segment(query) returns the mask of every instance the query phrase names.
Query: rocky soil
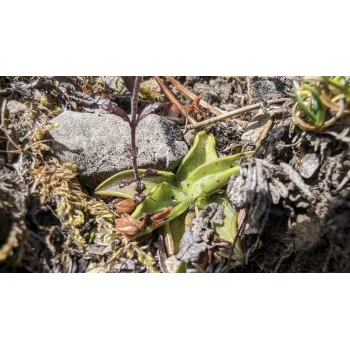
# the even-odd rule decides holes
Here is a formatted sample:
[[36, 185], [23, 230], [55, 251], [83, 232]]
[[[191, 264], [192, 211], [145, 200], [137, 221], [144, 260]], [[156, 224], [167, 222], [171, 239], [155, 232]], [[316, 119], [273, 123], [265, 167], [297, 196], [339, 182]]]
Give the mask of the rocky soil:
[[[120, 171], [132, 168], [125, 146], [130, 138], [127, 123], [103, 111], [99, 106], [109, 98], [130, 113], [130, 94], [120, 77], [0, 77], [0, 104], [2, 108], [0, 139], [0, 272], [172, 272], [171, 261], [166, 256], [157, 230], [135, 241], [129, 241], [117, 231], [114, 222], [116, 218], [115, 205], [120, 199], [100, 197], [93, 192], [96, 186], [110, 176]], [[292, 118], [292, 108], [295, 101], [292, 89], [293, 81], [300, 83], [302, 77], [174, 77], [188, 89], [221, 112], [229, 112], [258, 103], [259, 107], [199, 128], [190, 128], [181, 117], [163, 110], [144, 118], [137, 133], [140, 168], [174, 171], [192, 145], [196, 133], [202, 128], [214, 134], [218, 156], [230, 155], [242, 151], [256, 150], [254, 157], [242, 159], [240, 173], [232, 178], [225, 190], [232, 204], [241, 214], [238, 221], [239, 241], [244, 252], [244, 260], [239, 264], [227, 264], [227, 257], [212, 260], [194, 268], [193, 272], [347, 272], [350, 268], [350, 224], [348, 218], [350, 207], [350, 164], [348, 128], [346, 121], [338, 123], [322, 132], [311, 132], [296, 126]], [[152, 77], [144, 77], [139, 103], [142, 107], [153, 101], [168, 101]], [[170, 83], [162, 80], [184, 107], [192, 102]], [[198, 115], [198, 121], [205, 120], [214, 115]], [[229, 250], [234, 242], [221, 242]], [[235, 117], [242, 122], [232, 122]]]

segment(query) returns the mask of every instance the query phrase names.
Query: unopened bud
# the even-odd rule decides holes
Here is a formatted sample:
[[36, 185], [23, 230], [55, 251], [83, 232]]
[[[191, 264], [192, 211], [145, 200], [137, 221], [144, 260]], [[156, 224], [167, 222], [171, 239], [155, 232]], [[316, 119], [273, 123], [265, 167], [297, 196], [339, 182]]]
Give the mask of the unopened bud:
[[147, 197], [143, 194], [136, 194], [134, 197], [138, 203], [139, 203], [143, 202], [146, 198]]
[[137, 204], [135, 200], [133, 199], [126, 199], [117, 203], [115, 206], [116, 211], [118, 215], [128, 213], [126, 214], [131, 214], [134, 210]]

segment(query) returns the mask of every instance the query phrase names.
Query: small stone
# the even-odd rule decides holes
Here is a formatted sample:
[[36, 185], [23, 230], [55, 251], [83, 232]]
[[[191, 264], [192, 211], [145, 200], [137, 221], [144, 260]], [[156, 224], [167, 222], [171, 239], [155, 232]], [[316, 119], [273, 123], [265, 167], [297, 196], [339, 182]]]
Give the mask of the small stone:
[[146, 88], [147, 88], [155, 92], [161, 93], [161, 91], [160, 87], [157, 82], [154, 78], [152, 78], [148, 80], [141, 83], [140, 86]]
[[19, 102], [15, 100], [10, 100], [7, 104], [6, 106], [9, 114], [13, 114], [20, 115], [25, 112], [26, 112], [27, 108], [24, 104]]
[[300, 172], [301, 176], [307, 179], [311, 178], [315, 173], [319, 167], [320, 165], [320, 161], [316, 154], [314, 153], [309, 153], [304, 156], [302, 164], [300, 168]]
[[125, 86], [123, 81], [120, 76], [107, 76], [105, 79], [105, 83], [108, 88], [120, 94], [124, 94], [128, 92], [127, 88]]
[[252, 93], [254, 97], [254, 98], [261, 99], [268, 98], [272, 97], [277, 94], [277, 91], [275, 83], [267, 77], [262, 79], [257, 80], [252, 83]]
[[193, 144], [195, 137], [197, 133], [197, 131], [192, 129], [192, 130], [187, 131], [185, 135], [184, 134], [184, 138], [188, 146], [191, 147]]
[[30, 116], [28, 107], [22, 103], [14, 100], [9, 100], [6, 106], [7, 112], [6, 120], [6, 124], [12, 137], [14, 141], [18, 143], [31, 131], [36, 128], [36, 123]]
[[120, 268], [120, 272], [134, 271], [136, 266], [134, 261], [130, 259], [125, 258], [121, 257], [123, 258], [120, 258], [120, 263], [121, 261]]
[[291, 228], [294, 236], [294, 240], [295, 248], [296, 252], [305, 251], [309, 251], [315, 247], [320, 242], [321, 238], [321, 231], [320, 222], [319, 218], [312, 218], [309, 216], [302, 214], [298, 214], [296, 218], [296, 222], [292, 223]]
[[168, 273], [176, 273], [176, 271], [181, 261], [177, 259], [175, 255], [171, 256], [165, 260], [165, 264]]

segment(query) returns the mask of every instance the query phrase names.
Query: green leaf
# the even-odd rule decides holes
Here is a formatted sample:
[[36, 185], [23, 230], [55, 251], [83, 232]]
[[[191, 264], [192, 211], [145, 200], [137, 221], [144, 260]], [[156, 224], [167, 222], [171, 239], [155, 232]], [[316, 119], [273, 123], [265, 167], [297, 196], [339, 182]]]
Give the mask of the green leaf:
[[[234, 210], [229, 202], [226, 198], [221, 198], [217, 196], [212, 196], [208, 201], [209, 204], [214, 202], [218, 204], [223, 206], [224, 218], [222, 225], [214, 224], [215, 234], [220, 237], [226, 240], [233, 242], [233, 241], [238, 233], [237, 230], [237, 225], [238, 213]], [[234, 257], [239, 260], [243, 259], [244, 255], [242, 249], [238, 240], [237, 241], [234, 250]]]
[[151, 214], [156, 212], [167, 208], [170, 206], [174, 207], [172, 214], [179, 205], [183, 202], [189, 199], [189, 200], [193, 201], [194, 199], [186, 194], [178, 188], [168, 183], [164, 182], [155, 186], [150, 192], [147, 196], [145, 200], [138, 205], [136, 209], [132, 215], [135, 218], [141, 218], [144, 213]]
[[205, 131], [200, 131], [196, 136], [193, 145], [187, 154], [182, 161], [177, 171], [177, 182], [179, 187], [183, 187], [182, 183], [186, 180], [190, 173], [197, 169], [200, 166], [218, 159], [218, 157], [215, 148], [216, 142], [214, 136], [211, 134], [209, 134]]
[[[312, 87], [308, 85], [303, 85], [298, 89], [294, 84], [293, 89], [297, 101], [300, 108], [311, 120], [315, 126], [322, 126], [326, 118], [326, 111], [325, 107], [320, 99], [318, 91]], [[303, 100], [300, 93], [301, 90], [306, 90], [310, 92], [312, 97], [311, 104], [312, 110], [310, 110]]]
[[186, 263], [183, 261], [181, 261], [181, 262], [176, 270], [176, 273], [186, 273], [187, 271]]
[[305, 104], [303, 100], [300, 95], [300, 93], [295, 85], [293, 87], [294, 94], [301, 110], [310, 118], [313, 123], [316, 123], [317, 117], [313, 112], [309, 110], [309, 109]]
[[163, 238], [167, 256], [175, 255], [179, 252], [180, 248], [181, 241], [186, 230], [190, 229], [192, 221], [195, 217], [194, 212], [189, 212], [191, 211], [187, 210], [175, 218], [171, 221], [166, 223], [162, 228], [163, 230]]
[[208, 197], [209, 195], [227, 184], [231, 176], [238, 173], [239, 169], [238, 162], [241, 156], [249, 155], [254, 152], [246, 152], [217, 159], [211, 162], [198, 167], [192, 172], [188, 176], [184, 182], [183, 180], [182, 187], [183, 191], [195, 197]]
[[319, 126], [323, 125], [324, 121], [325, 121], [326, 115], [325, 116], [326, 111], [325, 107], [320, 99], [318, 91], [314, 88], [308, 85], [304, 85], [303, 88], [311, 92], [313, 98], [312, 99], [312, 111], [316, 119], [315, 122], [315, 126]]
[[[172, 242], [172, 249], [171, 255], [175, 255], [179, 252], [181, 240], [184, 234], [185, 230], [185, 220], [188, 213], [188, 210], [187, 210], [181, 214], [169, 223], [169, 231], [168, 233], [169, 237], [164, 237], [165, 245], [167, 245], [167, 238], [170, 243]], [[171, 237], [171, 241], [170, 242], [170, 237]]]
[[[164, 182], [153, 188], [144, 201], [138, 205], [136, 209], [132, 215], [132, 217], [140, 219], [144, 214], [152, 214], [172, 206], [173, 210], [167, 217], [170, 221], [174, 219], [181, 214], [187, 210], [189, 206], [195, 199], [191, 196], [187, 195], [178, 188], [168, 183]], [[155, 228], [163, 226], [161, 225], [157, 226], [149, 225], [135, 237], [139, 237], [146, 234], [152, 232]]]
[[336, 76], [332, 77], [324, 77], [327, 82], [337, 88], [344, 94], [346, 101], [350, 101], [350, 88], [349, 83], [344, 76]]
[[[96, 188], [95, 192], [100, 195], [111, 196], [115, 196], [125, 198], [133, 198], [136, 193], [137, 193], [134, 188], [136, 186], [133, 184], [120, 188], [119, 187], [120, 181], [125, 180], [134, 179], [134, 174], [133, 170], [127, 170], [118, 173], [109, 178], [102, 183]], [[176, 185], [176, 175], [170, 172], [161, 171], [157, 171], [158, 175], [153, 176], [151, 177], [143, 178], [142, 181], [145, 185], [147, 189], [143, 192], [147, 195], [152, 189], [156, 185], [163, 182], [167, 182], [173, 185]], [[139, 169], [139, 173], [142, 174], [147, 170], [145, 169]]]

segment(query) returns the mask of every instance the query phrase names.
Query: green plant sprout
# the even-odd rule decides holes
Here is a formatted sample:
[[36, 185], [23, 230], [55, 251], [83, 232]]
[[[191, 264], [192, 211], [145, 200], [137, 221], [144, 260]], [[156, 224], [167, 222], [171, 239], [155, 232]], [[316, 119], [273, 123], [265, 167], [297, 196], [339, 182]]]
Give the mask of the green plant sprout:
[[300, 87], [295, 84], [293, 88], [294, 94], [297, 101], [293, 108], [293, 119], [296, 124], [302, 128], [311, 131], [319, 132], [334, 124], [341, 116], [350, 114], [349, 106], [350, 98], [350, 85], [347, 79], [343, 76], [328, 76], [320, 77], [305, 77], [303, 83]]
[[326, 110], [320, 98], [319, 93], [314, 87], [304, 84], [298, 89], [294, 84], [293, 89], [298, 104], [300, 108], [312, 122], [316, 126], [321, 126], [324, 122], [326, 117], [325, 114]]

